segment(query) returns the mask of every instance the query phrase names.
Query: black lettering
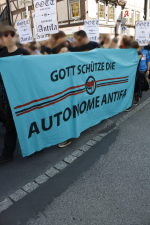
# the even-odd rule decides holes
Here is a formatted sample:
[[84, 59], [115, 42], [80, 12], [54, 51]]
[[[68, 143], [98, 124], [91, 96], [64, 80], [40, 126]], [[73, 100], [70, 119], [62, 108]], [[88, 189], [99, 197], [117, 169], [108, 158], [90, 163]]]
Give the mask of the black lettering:
[[98, 102], [99, 104], [99, 97], [101, 96], [97, 96], [96, 99], [96, 103], [95, 108], [98, 108], [99, 106]]
[[58, 74], [55, 75], [55, 77], [53, 77], [54, 73], [57, 73], [57, 70], [56, 70], [52, 72], [50, 76], [51, 76], [51, 79], [53, 82], [58, 80]]
[[112, 65], [112, 69], [115, 70], [115, 62], [113, 62]]
[[121, 91], [118, 92], [118, 96], [117, 100], [120, 100], [121, 96]]
[[109, 70], [109, 63], [107, 61], [106, 66], [106, 70]]
[[81, 65], [78, 66], [78, 72], [79, 70], [78, 75], [81, 74]]
[[116, 94], [119, 92], [114, 92], [114, 96], [115, 94], [114, 99], [114, 103], [116, 99]]
[[57, 126], [61, 125], [60, 124], [60, 115], [63, 113], [61, 112], [57, 113], [53, 116], [56, 117], [57, 117]]
[[28, 138], [30, 138], [33, 132], [34, 133], [39, 134], [40, 132], [36, 123], [37, 122], [32, 122], [30, 126]]
[[66, 67], [66, 69], [68, 73], [68, 78], [69, 76], [69, 69], [72, 67]]
[[40, 121], [42, 121], [42, 127], [43, 131], [47, 131], [47, 130], [51, 129], [52, 125], [53, 125], [52, 120], [52, 116], [50, 116], [49, 119], [49, 124], [47, 128], [45, 125], [45, 118], [44, 118]]
[[74, 74], [74, 68], [77, 66], [74, 65], [70, 67], [73, 68], [73, 76]]
[[122, 97], [123, 99], [126, 95], [127, 89], [125, 89], [124, 94], [123, 93]]
[[103, 105], [103, 103], [107, 104], [106, 101], [106, 94], [104, 94], [103, 97], [101, 105]]
[[90, 64], [86, 64], [86, 74], [88, 70], [90, 73]]
[[[63, 119], [65, 122], [69, 120], [71, 116], [71, 109], [68, 107], [67, 107], [64, 112], [63, 115]], [[66, 111], [68, 111], [68, 117], [66, 117]]]
[[83, 69], [86, 65], [84, 64], [82, 67], [82, 73], [85, 74], [85, 70], [84, 72]]
[[102, 70], [104, 70], [104, 61], [102, 64]]
[[113, 101], [113, 93], [109, 93], [108, 96], [108, 103]]
[[[85, 111], [86, 107], [86, 101], [83, 101], [80, 106], [80, 114], [81, 114]], [[82, 106], [84, 106], [83, 108], [82, 110]]]
[[92, 98], [92, 102], [89, 98], [87, 105], [87, 107], [86, 111], [91, 110], [92, 107], [94, 110], [94, 98]]
[[[64, 69], [60, 69], [59, 73], [59, 77], [60, 79], [64, 79], [66, 74], [66, 73]], [[63, 70], [63, 76], [61, 73]]]
[[102, 70], [101, 69], [101, 63], [98, 63], [99, 67], [98, 65], [98, 71]]
[[73, 106], [73, 118], [76, 118], [76, 113], [79, 117], [79, 103], [76, 107], [76, 105]]

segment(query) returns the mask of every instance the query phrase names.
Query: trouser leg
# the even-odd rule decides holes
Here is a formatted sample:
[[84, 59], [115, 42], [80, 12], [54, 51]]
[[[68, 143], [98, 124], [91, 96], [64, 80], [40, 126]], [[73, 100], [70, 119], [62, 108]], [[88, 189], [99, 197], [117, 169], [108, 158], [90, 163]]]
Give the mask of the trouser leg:
[[17, 134], [13, 118], [9, 103], [7, 103], [6, 110], [6, 132], [4, 138], [4, 146], [3, 150], [2, 155], [6, 156], [11, 157], [13, 156], [13, 152], [15, 151], [16, 146]]

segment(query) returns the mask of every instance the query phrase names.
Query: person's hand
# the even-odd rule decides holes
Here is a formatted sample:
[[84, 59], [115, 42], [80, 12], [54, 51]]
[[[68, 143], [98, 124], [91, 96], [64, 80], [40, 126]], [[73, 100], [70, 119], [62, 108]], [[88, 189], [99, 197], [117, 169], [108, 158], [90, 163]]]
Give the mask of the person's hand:
[[149, 75], [149, 71], [147, 71], [146, 73], [147, 77]]

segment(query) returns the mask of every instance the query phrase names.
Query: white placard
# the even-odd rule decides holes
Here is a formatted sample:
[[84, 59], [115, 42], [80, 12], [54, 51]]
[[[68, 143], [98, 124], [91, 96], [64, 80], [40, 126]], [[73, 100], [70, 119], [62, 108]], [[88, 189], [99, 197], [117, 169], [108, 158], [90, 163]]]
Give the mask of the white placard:
[[94, 41], [98, 42], [99, 40], [99, 20], [84, 20], [84, 29], [87, 34], [88, 37], [90, 41]]
[[50, 37], [46, 34], [39, 34], [37, 31], [36, 23], [35, 18], [35, 13], [32, 13], [33, 20], [34, 26], [35, 37], [36, 41], [42, 41], [50, 39], [48, 38]]
[[48, 16], [47, 17], [52, 14], [57, 14], [56, 9], [56, 0], [35, 0], [34, 2], [35, 16], [38, 17], [42, 16], [44, 17]]
[[20, 20], [16, 22], [17, 28], [19, 33], [20, 41], [21, 43], [25, 43], [32, 42], [33, 40], [32, 32], [31, 30], [30, 23], [28, 19], [22, 19], [24, 20]]
[[38, 34], [54, 34], [58, 32], [58, 30], [57, 15], [55, 14], [51, 14], [50, 16], [45, 18], [41, 17], [35, 17], [36, 25], [37, 30]]
[[140, 46], [144, 46], [148, 45], [149, 41], [149, 37], [150, 25], [150, 21], [137, 21], [136, 24], [136, 30], [135, 39], [138, 43]]

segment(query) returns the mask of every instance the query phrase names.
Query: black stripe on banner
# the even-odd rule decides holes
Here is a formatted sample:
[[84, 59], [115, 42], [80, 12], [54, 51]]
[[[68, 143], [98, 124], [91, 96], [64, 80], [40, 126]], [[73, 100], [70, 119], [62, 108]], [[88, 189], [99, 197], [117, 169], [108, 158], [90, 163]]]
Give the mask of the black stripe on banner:
[[[83, 89], [80, 89], [73, 91], [68, 92], [65, 94], [57, 98], [50, 101], [45, 102], [38, 104], [32, 106], [21, 110], [14, 113], [17, 114], [18, 114], [29, 110], [39, 106], [46, 105], [46, 104], [54, 102], [70, 94], [79, 92], [85, 90], [85, 88], [81, 88]], [[97, 87], [100, 87], [102, 85], [107, 84], [120, 83], [118, 82], [128, 81], [128, 79], [125, 79], [121, 80], [109, 82], [101, 83], [100, 84], [96, 84]]]
[[109, 82], [101, 83], [99, 83], [95, 86], [100, 86], [106, 84], [119, 83], [124, 81], [128, 81], [128, 79], [125, 79], [121, 80]]
[[34, 105], [25, 109], [15, 112], [15, 114], [18, 114], [23, 112], [34, 108], [39, 106], [46, 105], [46, 104], [54, 102], [68, 95], [69, 94], [75, 93], [85, 90], [85, 88], [81, 89], [80, 89], [73, 91], [71, 91], [53, 100], [49, 101]]

